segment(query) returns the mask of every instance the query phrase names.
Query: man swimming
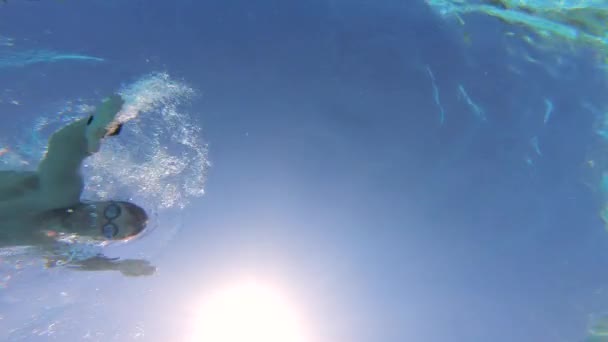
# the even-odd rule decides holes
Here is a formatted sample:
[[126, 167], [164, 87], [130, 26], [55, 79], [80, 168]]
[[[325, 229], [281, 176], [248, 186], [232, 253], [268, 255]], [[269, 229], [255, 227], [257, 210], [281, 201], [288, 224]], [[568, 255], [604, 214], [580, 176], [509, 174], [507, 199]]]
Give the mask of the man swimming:
[[[14, 171], [0, 171], [0, 247], [15, 246], [37, 246], [45, 248], [54, 245], [59, 238], [67, 235], [87, 238], [96, 241], [125, 241], [141, 233], [146, 227], [148, 217], [144, 209], [132, 203], [124, 201], [102, 201], [92, 202], [80, 201], [84, 185], [80, 169], [85, 158], [98, 151], [102, 140], [107, 137], [118, 135], [122, 127], [114, 118], [121, 109], [125, 101], [118, 95], [113, 95], [102, 102], [93, 115], [73, 122], [54, 133], [50, 138], [45, 156], [35, 171], [18, 172]], [[155, 269], [143, 260], [121, 260], [98, 256], [77, 262], [76, 266], [84, 270], [118, 270], [128, 275], [152, 274]]]

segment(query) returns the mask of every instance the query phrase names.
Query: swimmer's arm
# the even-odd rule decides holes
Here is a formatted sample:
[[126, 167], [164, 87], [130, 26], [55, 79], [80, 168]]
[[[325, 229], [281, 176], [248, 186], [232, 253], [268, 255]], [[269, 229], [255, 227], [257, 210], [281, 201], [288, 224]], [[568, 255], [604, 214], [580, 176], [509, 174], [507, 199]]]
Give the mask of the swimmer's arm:
[[[38, 172], [41, 188], [44, 190], [55, 187], [59, 188], [67, 184], [77, 184], [77, 188], [82, 187], [82, 180], [80, 174], [80, 168], [84, 159], [89, 156], [87, 149], [87, 141], [85, 137], [85, 132], [87, 125], [87, 119], [80, 119], [64, 127], [52, 135], [49, 141], [44, 159], [41, 162], [38, 167]], [[76, 199], [78, 202], [79, 196]]]
[[81, 271], [119, 271], [126, 276], [146, 276], [154, 274], [156, 271], [156, 267], [146, 260], [136, 259], [127, 259], [121, 260], [118, 258], [111, 258], [101, 255], [95, 257], [79, 261], [73, 261], [68, 264], [68, 267]]
[[9, 217], [21, 217], [53, 208], [67, 207], [79, 202], [84, 183], [78, 171], [82, 162], [88, 155], [86, 140], [84, 134], [87, 120], [83, 119], [72, 123], [56, 132], [50, 138], [45, 157], [38, 166], [37, 174], [37, 182], [31, 191], [0, 202], [0, 220]]
[[108, 127], [122, 107], [124, 102], [120, 96], [116, 95], [104, 101], [94, 114], [87, 118], [81, 119], [74, 122], [54, 133], [50, 138], [46, 154], [38, 168], [38, 173], [42, 192], [53, 196], [53, 201], [57, 201], [58, 207], [72, 205], [78, 202], [84, 186], [80, 170], [83, 160], [98, 150], [100, 140], [109, 135], [116, 135], [120, 130], [120, 125], [114, 125], [112, 131], [108, 131]]

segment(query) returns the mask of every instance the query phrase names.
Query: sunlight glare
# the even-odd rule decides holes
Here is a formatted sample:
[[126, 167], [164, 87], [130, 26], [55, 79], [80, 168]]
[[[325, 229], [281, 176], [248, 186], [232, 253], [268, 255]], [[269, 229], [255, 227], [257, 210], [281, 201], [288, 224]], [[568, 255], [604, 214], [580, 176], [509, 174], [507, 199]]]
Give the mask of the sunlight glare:
[[192, 341], [201, 342], [308, 342], [304, 335], [301, 319], [294, 308], [278, 290], [271, 287], [251, 282], [227, 288], [212, 294], [203, 300], [200, 313], [195, 324], [195, 332], [192, 337]]

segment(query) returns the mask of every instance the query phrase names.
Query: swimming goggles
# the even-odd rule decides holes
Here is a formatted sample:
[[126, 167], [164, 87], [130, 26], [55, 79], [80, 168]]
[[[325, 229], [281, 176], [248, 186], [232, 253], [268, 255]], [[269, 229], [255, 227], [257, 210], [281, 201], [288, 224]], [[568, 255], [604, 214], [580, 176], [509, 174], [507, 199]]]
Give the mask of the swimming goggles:
[[116, 219], [120, 216], [122, 211], [120, 206], [115, 203], [111, 203], [104, 209], [104, 218], [109, 221], [103, 225], [102, 230], [102, 234], [105, 238], [110, 239], [114, 238], [118, 234], [119, 230], [117, 225], [112, 221]]

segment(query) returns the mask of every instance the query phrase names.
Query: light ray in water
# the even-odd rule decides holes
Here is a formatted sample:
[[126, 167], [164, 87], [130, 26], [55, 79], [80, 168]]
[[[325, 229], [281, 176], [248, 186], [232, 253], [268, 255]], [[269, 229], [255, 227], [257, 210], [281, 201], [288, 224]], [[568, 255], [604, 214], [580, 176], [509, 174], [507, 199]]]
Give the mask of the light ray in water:
[[426, 69], [432, 82], [434, 100], [436, 104], [440, 111], [440, 124], [443, 124], [445, 120], [445, 112], [443, 107], [440, 101], [440, 94], [439, 89], [436, 83], [435, 77], [430, 67], [430, 66], [427, 65]]
[[530, 142], [532, 146], [533, 149], [538, 156], [542, 156], [542, 154], [539, 145], [539, 140], [536, 136], [532, 138]]
[[547, 124], [550, 118], [554, 108], [554, 106], [551, 100], [546, 98], [544, 99], [545, 105], [545, 110], [544, 121], [543, 119], [544, 124]]
[[[603, 313], [590, 315], [589, 325], [588, 328], [588, 332], [591, 337], [608, 337], [608, 313], [604, 312]], [[600, 341], [604, 341], [603, 339]]]
[[50, 50], [29, 50], [15, 53], [0, 55], [0, 68], [21, 67], [34, 64], [43, 63], [49, 63], [70, 60], [90, 62], [103, 62], [104, 59], [96, 57], [77, 54], [70, 54], [62, 53]]
[[14, 46], [14, 39], [12, 38], [0, 35], [0, 46], [5, 46], [9, 47]]
[[464, 86], [460, 85], [458, 86], [459, 92], [459, 97], [465, 100], [465, 101], [469, 106], [472, 110], [474, 115], [479, 119], [483, 121], [486, 121], [486, 117], [484, 112], [482, 108], [473, 101], [469, 96], [464, 87]]

